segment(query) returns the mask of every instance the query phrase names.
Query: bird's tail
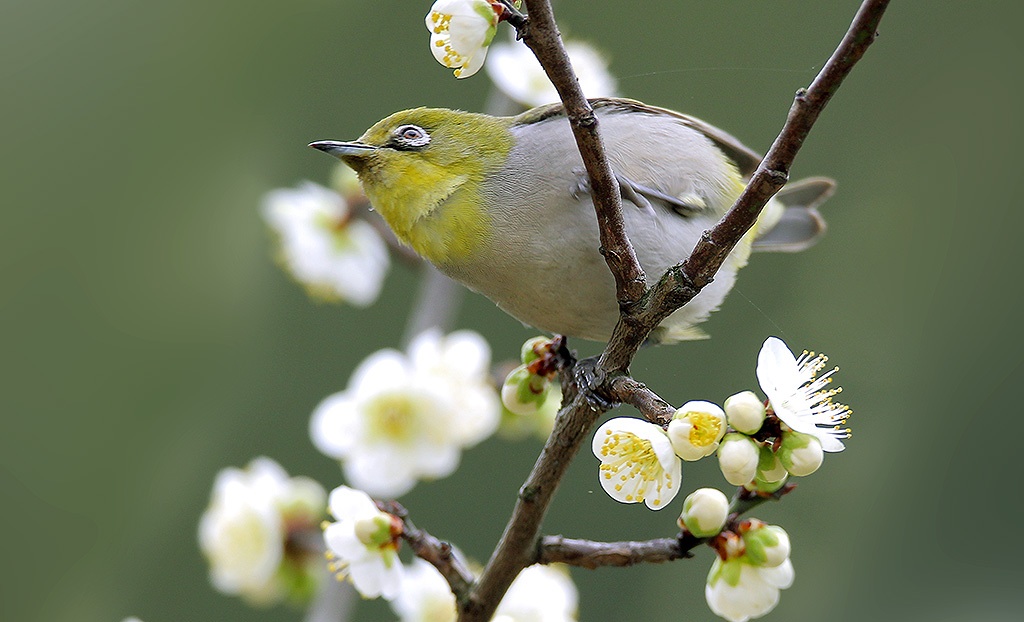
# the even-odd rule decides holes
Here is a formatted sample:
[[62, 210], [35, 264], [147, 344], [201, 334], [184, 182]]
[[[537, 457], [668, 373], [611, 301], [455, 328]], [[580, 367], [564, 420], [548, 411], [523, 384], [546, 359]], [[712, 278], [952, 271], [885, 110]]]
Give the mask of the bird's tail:
[[822, 177], [814, 177], [800, 180], [786, 185], [772, 200], [781, 203], [783, 208], [780, 218], [770, 229], [759, 233], [752, 246], [753, 251], [780, 252], [798, 252], [813, 246], [825, 233], [828, 225], [816, 209], [835, 192], [836, 184], [834, 180]]

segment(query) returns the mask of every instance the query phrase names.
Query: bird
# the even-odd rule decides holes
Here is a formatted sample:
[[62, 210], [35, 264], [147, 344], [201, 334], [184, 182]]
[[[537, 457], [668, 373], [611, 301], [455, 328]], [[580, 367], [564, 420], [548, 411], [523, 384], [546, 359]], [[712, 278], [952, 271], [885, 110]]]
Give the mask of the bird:
[[[546, 332], [595, 341], [608, 341], [619, 316], [614, 280], [603, 257], [588, 179], [562, 103], [539, 106], [516, 116], [503, 117], [439, 108], [417, 108], [394, 113], [373, 125], [355, 141], [319, 140], [308, 145], [339, 159], [354, 170], [371, 205], [400, 240], [450, 278], [485, 296], [520, 322]], [[623, 201], [624, 226], [643, 271], [656, 278], [689, 255], [704, 231], [712, 227], [733, 204], [762, 157], [725, 131], [685, 114], [621, 97], [589, 100]], [[816, 208], [834, 192], [835, 182], [822, 176], [790, 183], [771, 200], [751, 230], [740, 240], [712, 281], [695, 298], [663, 320], [647, 339], [657, 345], [707, 337], [699, 325], [721, 305], [752, 250], [795, 252], [813, 245], [827, 228]]]

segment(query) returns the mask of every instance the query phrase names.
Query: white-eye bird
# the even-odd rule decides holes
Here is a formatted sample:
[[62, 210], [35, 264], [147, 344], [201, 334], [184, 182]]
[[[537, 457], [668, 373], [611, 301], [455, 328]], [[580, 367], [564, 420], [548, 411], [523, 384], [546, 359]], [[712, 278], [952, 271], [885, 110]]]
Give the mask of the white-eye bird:
[[[581, 159], [562, 105], [552, 103], [509, 118], [442, 109], [419, 108], [395, 113], [372, 126], [356, 142], [318, 141], [309, 145], [341, 159], [356, 171], [368, 199], [398, 237], [445, 274], [488, 297], [510, 315], [537, 329], [592, 340], [608, 340], [618, 316], [613, 279], [599, 250], [598, 227]], [[622, 193], [625, 227], [643, 269], [652, 281], [689, 255], [704, 230], [712, 227], [736, 200], [761, 157], [728, 134], [692, 117], [625, 99], [591, 100], [610, 163]], [[816, 178], [790, 184], [769, 203], [758, 222], [733, 251], [715, 277], [691, 302], [668, 317], [651, 335], [651, 341], [664, 343], [705, 336], [696, 326], [721, 304], [752, 249], [792, 251], [810, 246], [824, 232], [824, 223], [815, 209], [835, 189], [832, 180]]]

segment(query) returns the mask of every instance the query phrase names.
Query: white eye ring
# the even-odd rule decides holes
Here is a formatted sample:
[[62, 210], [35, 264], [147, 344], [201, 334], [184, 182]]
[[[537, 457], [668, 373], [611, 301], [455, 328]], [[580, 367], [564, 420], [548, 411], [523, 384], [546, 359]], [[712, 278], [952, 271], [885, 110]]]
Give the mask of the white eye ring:
[[395, 130], [394, 134], [396, 142], [403, 146], [411, 148], [421, 148], [427, 146], [430, 141], [430, 135], [422, 128], [418, 126], [409, 124], [401, 126]]

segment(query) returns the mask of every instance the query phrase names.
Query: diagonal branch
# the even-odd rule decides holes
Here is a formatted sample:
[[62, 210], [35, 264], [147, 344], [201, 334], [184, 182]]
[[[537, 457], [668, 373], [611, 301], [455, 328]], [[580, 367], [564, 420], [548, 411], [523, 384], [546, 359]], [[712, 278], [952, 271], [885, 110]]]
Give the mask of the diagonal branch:
[[601, 360], [601, 367], [606, 370], [625, 370], [647, 335], [667, 316], [691, 300], [710, 282], [728, 255], [746, 232], [752, 227], [764, 206], [786, 183], [795, 156], [827, 103], [876, 37], [878, 25], [890, 0], [864, 0], [842, 41], [808, 88], [798, 90], [784, 126], [734, 205], [714, 228], [705, 232], [689, 257], [669, 270], [647, 294], [641, 304], [625, 309]]
[[562, 99], [590, 179], [601, 237], [602, 250], [614, 278], [621, 316], [609, 342], [596, 365], [582, 361], [563, 374], [562, 384], [566, 397], [554, 429], [520, 493], [508, 524], [482, 575], [460, 607], [459, 622], [483, 622], [491, 618], [500, 599], [521, 570], [536, 560], [541, 523], [562, 477], [599, 416], [611, 406], [632, 359], [648, 335], [664, 318], [693, 298], [711, 279], [743, 234], [753, 225], [765, 203], [785, 184], [792, 161], [822, 109], [874, 39], [875, 31], [889, 0], [865, 0], [842, 42], [809, 88], [798, 92], [785, 126], [735, 205], [711, 231], [706, 232], [689, 259], [669, 270], [650, 291], [646, 291], [646, 279], [625, 233], [617, 187], [597, 132], [597, 120], [581, 92], [560, 39], [548, 0], [526, 0], [529, 15], [527, 23], [516, 27], [547, 73]]

